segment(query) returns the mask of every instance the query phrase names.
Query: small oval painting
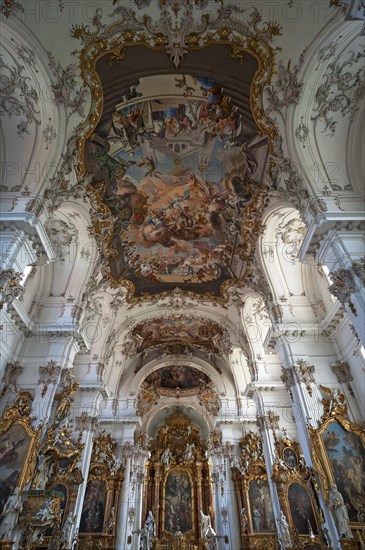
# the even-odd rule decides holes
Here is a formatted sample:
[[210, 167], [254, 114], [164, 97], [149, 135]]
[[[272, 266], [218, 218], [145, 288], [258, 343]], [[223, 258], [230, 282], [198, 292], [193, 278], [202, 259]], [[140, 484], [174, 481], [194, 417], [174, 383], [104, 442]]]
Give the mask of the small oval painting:
[[286, 447], [283, 452], [283, 460], [287, 467], [293, 469], [298, 465], [298, 461], [297, 456], [295, 452], [292, 448], [288, 447]]

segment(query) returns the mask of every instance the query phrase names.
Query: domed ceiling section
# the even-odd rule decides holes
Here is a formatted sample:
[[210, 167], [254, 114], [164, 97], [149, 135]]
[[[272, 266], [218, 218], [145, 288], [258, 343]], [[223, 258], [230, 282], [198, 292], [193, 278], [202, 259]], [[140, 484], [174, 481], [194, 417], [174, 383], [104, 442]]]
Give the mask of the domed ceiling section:
[[[92, 110], [85, 127], [91, 129], [84, 136], [80, 174], [89, 174], [88, 188], [93, 206], [92, 232], [97, 239], [104, 258], [104, 274], [116, 285], [122, 284], [136, 297], [169, 291], [177, 287], [200, 294], [219, 296], [230, 282], [240, 280], [248, 275], [257, 237], [261, 230], [261, 211], [267, 202], [268, 186], [264, 183], [270, 141], [263, 113], [258, 107], [263, 81], [270, 77], [272, 61], [270, 48], [259, 45], [259, 33], [230, 42], [227, 38], [234, 37], [233, 31], [216, 31], [218, 40], [208, 39], [208, 31], [203, 41], [193, 33], [189, 34], [191, 47], [184, 50], [174, 44], [169, 57], [161, 46], [167, 46], [164, 36], [149, 27], [146, 19], [146, 28], [154, 35], [154, 48], [136, 43], [135, 31], [121, 33], [126, 46], [111, 47], [100, 41], [84, 55], [84, 68], [94, 66], [93, 80], [95, 105], [100, 104], [100, 110]], [[263, 34], [268, 41], [275, 32], [267, 27]], [[74, 32], [81, 36], [86, 30]], [[105, 53], [96, 51], [102, 47]]]
[[222, 328], [215, 322], [208, 320], [198, 319], [181, 315], [173, 315], [169, 318], [159, 318], [147, 320], [136, 325], [132, 330], [128, 338], [134, 349], [134, 353], [140, 353], [157, 348], [161, 351], [172, 354], [182, 354], [191, 349], [200, 349], [206, 352], [217, 353], [223, 352], [229, 340], [228, 336]]

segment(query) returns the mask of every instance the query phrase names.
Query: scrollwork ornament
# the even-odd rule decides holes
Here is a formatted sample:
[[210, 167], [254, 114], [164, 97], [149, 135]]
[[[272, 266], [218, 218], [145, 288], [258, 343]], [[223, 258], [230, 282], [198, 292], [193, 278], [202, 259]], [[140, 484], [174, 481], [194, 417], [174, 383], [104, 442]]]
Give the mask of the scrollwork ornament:
[[1, 381], [3, 384], [3, 388], [1, 394], [2, 398], [11, 386], [12, 386], [15, 392], [17, 392], [16, 381], [18, 377], [22, 372], [23, 368], [18, 361], [7, 364]]
[[352, 265], [353, 270], [356, 275], [361, 281], [362, 284], [365, 285], [365, 257], [364, 257], [359, 260], [353, 262]]
[[44, 385], [43, 386], [41, 394], [43, 398], [47, 390], [48, 384], [56, 384], [61, 370], [60, 366], [57, 366], [55, 361], [52, 360], [47, 363], [46, 367], [40, 365], [39, 370], [39, 383]]
[[342, 361], [338, 361], [335, 365], [331, 365], [331, 369], [336, 375], [338, 380], [340, 384], [345, 384], [350, 394], [354, 397], [354, 393], [351, 384], [351, 382], [353, 379], [348, 363]]
[[20, 283], [21, 283], [22, 274], [18, 272], [11, 268], [0, 273], [0, 310], [3, 309], [4, 305], [12, 303], [14, 299], [18, 298], [24, 290]]
[[329, 135], [333, 136], [337, 128], [338, 122], [335, 118], [335, 113], [339, 113], [343, 116], [350, 115], [350, 121], [351, 123], [357, 111], [361, 100], [364, 96], [364, 85], [365, 73], [363, 65], [356, 72], [354, 69], [355, 65], [362, 60], [365, 55], [363, 52], [356, 53], [350, 50], [346, 59], [341, 58], [339, 54], [329, 63], [323, 76], [323, 81], [316, 91], [315, 98], [317, 104], [314, 110], [315, 114], [311, 119], [316, 125], [318, 121], [323, 121], [324, 126], [322, 133], [329, 131]]
[[282, 370], [281, 379], [285, 386], [291, 398], [292, 399], [293, 399], [293, 395], [292, 388], [293, 387], [295, 383], [293, 370], [292, 369], [282, 368]]
[[293, 369], [296, 375], [299, 382], [304, 384], [307, 390], [309, 395], [312, 396], [313, 392], [311, 384], [315, 384], [315, 380], [314, 376], [315, 368], [313, 365], [309, 365], [305, 360], [301, 359], [296, 363], [298, 364], [293, 365]]
[[352, 301], [351, 296], [356, 290], [355, 284], [352, 275], [350, 271], [344, 268], [341, 268], [336, 271], [331, 273], [330, 275], [332, 282], [329, 288], [330, 292], [339, 299], [339, 300], [343, 305], [347, 304], [349, 308], [353, 315], [357, 316], [356, 309]]

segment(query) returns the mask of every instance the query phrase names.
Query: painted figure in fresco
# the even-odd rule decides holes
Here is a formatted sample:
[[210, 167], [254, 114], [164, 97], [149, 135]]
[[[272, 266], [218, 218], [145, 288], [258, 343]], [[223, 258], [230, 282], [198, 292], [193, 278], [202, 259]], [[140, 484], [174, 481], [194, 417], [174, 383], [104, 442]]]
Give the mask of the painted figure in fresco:
[[346, 506], [345, 506], [343, 498], [341, 494], [337, 489], [337, 485], [332, 482], [328, 501], [330, 508], [332, 508], [335, 519], [338, 532], [340, 538], [344, 537], [353, 539], [353, 536], [351, 530], [349, 526], [349, 518]]
[[154, 517], [151, 510], [149, 512], [147, 518], [143, 527], [141, 531], [140, 538], [140, 550], [151, 550], [153, 541], [155, 536], [155, 522]]
[[19, 495], [20, 488], [16, 487], [12, 495], [8, 499], [3, 509], [2, 516], [3, 519], [0, 528], [0, 539], [7, 539], [11, 540], [12, 531], [18, 522], [19, 515], [21, 512], [23, 507], [20, 494]]

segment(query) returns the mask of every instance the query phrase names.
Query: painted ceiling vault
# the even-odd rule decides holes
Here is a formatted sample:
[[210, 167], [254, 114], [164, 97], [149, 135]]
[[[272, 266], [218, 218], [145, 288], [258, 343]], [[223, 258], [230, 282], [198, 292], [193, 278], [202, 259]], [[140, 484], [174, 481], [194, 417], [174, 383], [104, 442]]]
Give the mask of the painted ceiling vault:
[[[135, 17], [104, 30], [102, 47], [92, 41], [90, 32], [84, 28], [73, 28], [74, 35], [83, 39], [86, 46], [82, 56], [85, 80], [92, 90], [93, 107], [81, 133], [83, 150], [78, 172], [85, 176], [93, 208], [92, 234], [96, 237], [104, 259], [104, 273], [115, 285], [126, 285], [132, 295], [156, 294], [179, 287], [196, 293], [220, 296], [222, 286], [246, 277], [253, 258], [256, 240], [261, 231], [261, 213], [267, 202], [268, 186], [266, 174], [272, 127], [260, 108], [262, 85], [270, 76], [272, 68], [271, 48], [266, 44], [280, 30], [273, 25], [258, 30], [259, 19], [254, 15], [255, 41], [246, 24], [239, 30], [222, 7], [215, 19], [200, 15], [202, 24], [197, 26], [188, 7], [183, 13], [176, 4], [176, 9], [162, 12], [160, 26], [152, 26], [147, 17], [143, 24]], [[175, 10], [174, 48], [166, 49], [168, 23], [172, 24]], [[191, 44], [190, 52], [181, 47], [187, 40]], [[183, 15], [190, 18], [190, 27], [183, 24]], [[121, 33], [124, 45], [118, 42]]]

